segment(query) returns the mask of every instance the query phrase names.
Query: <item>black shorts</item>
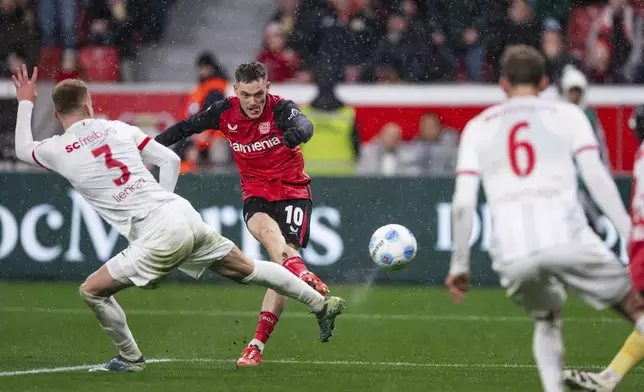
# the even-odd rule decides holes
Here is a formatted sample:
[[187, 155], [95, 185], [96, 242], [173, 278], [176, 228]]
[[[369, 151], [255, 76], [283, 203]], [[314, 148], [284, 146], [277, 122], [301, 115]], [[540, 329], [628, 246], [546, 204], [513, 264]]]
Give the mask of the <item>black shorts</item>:
[[246, 223], [256, 213], [265, 213], [275, 220], [278, 224], [282, 233], [288, 244], [298, 245], [301, 248], [305, 248], [308, 244], [310, 232], [310, 224], [312, 208], [312, 201], [308, 199], [301, 199], [283, 200], [270, 202], [265, 199], [257, 197], [250, 197], [244, 201], [243, 214]]

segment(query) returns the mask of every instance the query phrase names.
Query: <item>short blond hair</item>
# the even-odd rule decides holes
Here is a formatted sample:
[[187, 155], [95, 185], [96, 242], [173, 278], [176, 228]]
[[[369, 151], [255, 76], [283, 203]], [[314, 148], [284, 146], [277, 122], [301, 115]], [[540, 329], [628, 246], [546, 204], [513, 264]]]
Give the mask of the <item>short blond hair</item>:
[[54, 88], [52, 94], [52, 99], [55, 111], [61, 115], [65, 115], [79, 111], [83, 109], [88, 100], [89, 96], [87, 85], [81, 79], [68, 79], [57, 84]]

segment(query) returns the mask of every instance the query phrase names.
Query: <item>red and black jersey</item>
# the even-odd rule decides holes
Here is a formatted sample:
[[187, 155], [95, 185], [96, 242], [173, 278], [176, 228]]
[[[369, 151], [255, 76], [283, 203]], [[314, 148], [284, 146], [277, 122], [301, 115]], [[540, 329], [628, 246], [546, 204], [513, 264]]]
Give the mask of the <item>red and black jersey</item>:
[[268, 94], [265, 109], [258, 119], [250, 119], [242, 112], [238, 97], [232, 97], [216, 102], [206, 110], [174, 125], [156, 137], [156, 141], [167, 146], [171, 145], [194, 134], [209, 129], [219, 129], [228, 140], [241, 177], [241, 187], [244, 200], [250, 197], [260, 197], [270, 201], [311, 198], [310, 179], [304, 172], [304, 160], [299, 146], [292, 149], [284, 146], [282, 139], [285, 131], [295, 126], [307, 133], [307, 140], [312, 136], [313, 124], [302, 115], [294, 103], [274, 95]]

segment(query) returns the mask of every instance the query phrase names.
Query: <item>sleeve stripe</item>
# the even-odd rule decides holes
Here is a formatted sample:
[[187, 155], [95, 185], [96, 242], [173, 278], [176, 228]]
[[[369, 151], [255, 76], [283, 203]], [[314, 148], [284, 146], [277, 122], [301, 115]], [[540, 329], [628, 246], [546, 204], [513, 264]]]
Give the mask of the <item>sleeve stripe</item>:
[[575, 151], [575, 155], [580, 154], [581, 152], [594, 150], [598, 150], [600, 148], [596, 145], [588, 145], [580, 147]]
[[479, 174], [479, 172], [474, 170], [458, 170], [457, 172], [456, 170], [456, 175], [469, 175], [478, 176]]
[[149, 143], [151, 139], [148, 135], [139, 145], [138, 148], [139, 150], [143, 150], [148, 143]]
[[45, 166], [40, 162], [36, 156], [35, 150], [38, 146], [32, 150], [32, 157], [35, 163], [36, 163], [40, 166], [49, 171], [53, 171], [52, 170]]

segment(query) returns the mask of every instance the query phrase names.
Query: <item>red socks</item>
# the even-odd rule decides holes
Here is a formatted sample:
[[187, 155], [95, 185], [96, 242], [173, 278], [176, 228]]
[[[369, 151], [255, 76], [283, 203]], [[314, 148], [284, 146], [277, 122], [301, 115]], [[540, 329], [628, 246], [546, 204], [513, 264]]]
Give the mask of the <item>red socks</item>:
[[309, 272], [301, 257], [295, 256], [286, 259], [281, 265], [296, 276], [301, 277], [304, 273]]
[[261, 341], [262, 343], [266, 343], [270, 336], [279, 318], [274, 314], [270, 312], [261, 312], [260, 315], [257, 328], [254, 337], [254, 339]]
[[[259, 317], [258, 324], [253, 340], [258, 341], [264, 344], [266, 343], [273, 331], [278, 321], [278, 316], [270, 312], [261, 312]], [[298, 277], [309, 271], [301, 258], [301, 257], [296, 256], [286, 259], [282, 264], [284, 267], [293, 274]], [[264, 348], [260, 346], [260, 350]]]

